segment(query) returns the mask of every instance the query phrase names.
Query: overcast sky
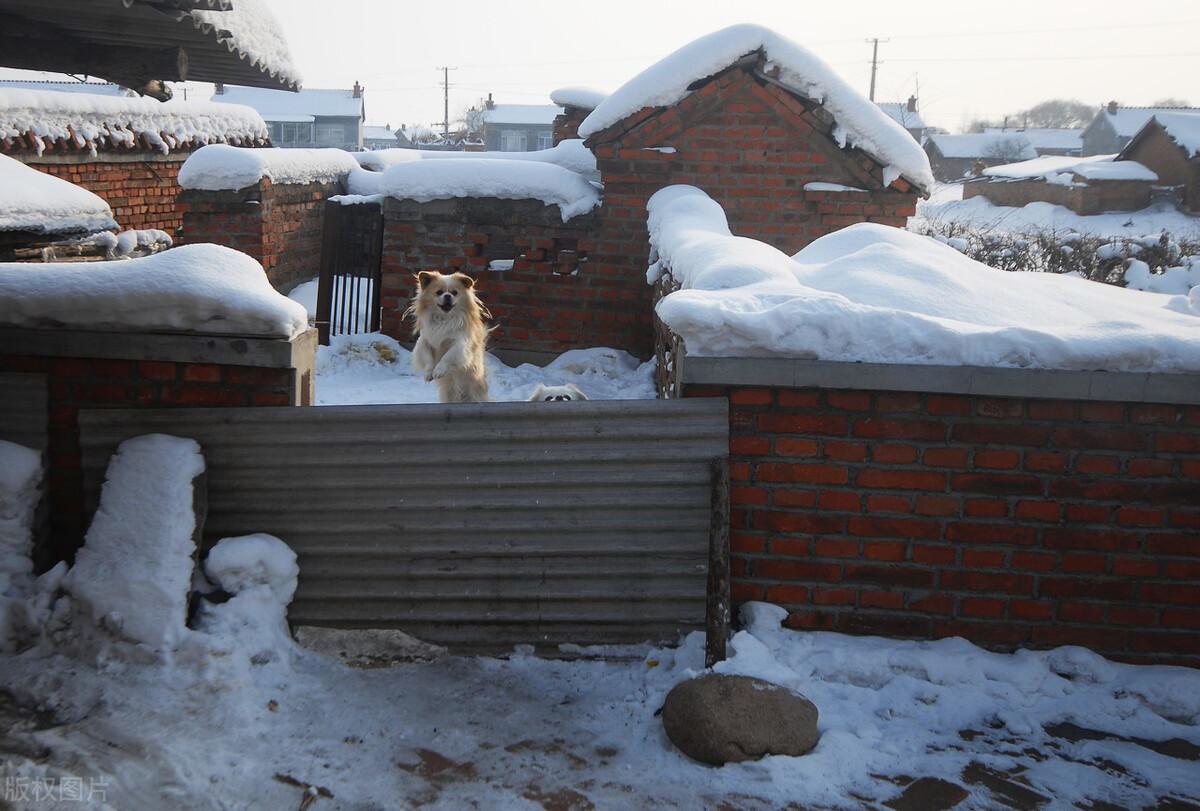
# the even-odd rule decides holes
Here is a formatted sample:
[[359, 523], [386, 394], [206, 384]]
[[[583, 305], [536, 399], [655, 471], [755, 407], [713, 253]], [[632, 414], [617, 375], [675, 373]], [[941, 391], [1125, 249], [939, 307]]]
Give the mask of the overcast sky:
[[[917, 93], [926, 122], [956, 131], [971, 118], [1001, 116], [1053, 97], [1075, 98], [1096, 106], [1113, 98], [1124, 104], [1148, 104], [1171, 95], [1200, 105], [1200, 4], [1190, 0], [1090, 0], [953, 0], [825, 2], [781, 0], [736, 3], [725, 0], [606, 0], [587, 2], [439, 0], [266, 0], [280, 20], [306, 87], [350, 87], [356, 79], [365, 85], [368, 124], [432, 124], [442, 119], [441, 66], [450, 66], [450, 117], [491, 92], [499, 102], [547, 103], [551, 89], [579, 83], [610, 91], [659, 58], [696, 37], [733, 23], [754, 22], [773, 28], [815, 51], [864, 94], [868, 91], [871, 47], [864, 39], [882, 37], [876, 101], [899, 101]], [[210, 87], [190, 87], [189, 96], [208, 95]]]

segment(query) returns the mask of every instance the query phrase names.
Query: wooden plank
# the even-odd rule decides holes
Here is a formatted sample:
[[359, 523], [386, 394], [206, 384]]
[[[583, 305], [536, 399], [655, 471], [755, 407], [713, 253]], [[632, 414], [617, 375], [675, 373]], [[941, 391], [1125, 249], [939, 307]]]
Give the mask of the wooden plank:
[[729, 457], [721, 457], [713, 460], [711, 479], [712, 488], [706, 614], [706, 668], [726, 659], [726, 641], [729, 633], [731, 607], [730, 601], [729, 494]]

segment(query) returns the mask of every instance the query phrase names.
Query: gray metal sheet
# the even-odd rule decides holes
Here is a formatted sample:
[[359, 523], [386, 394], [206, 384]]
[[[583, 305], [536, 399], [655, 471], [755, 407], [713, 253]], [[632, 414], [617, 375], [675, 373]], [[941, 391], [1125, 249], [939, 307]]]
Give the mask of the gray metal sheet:
[[47, 445], [48, 411], [47, 375], [30, 373], [0, 373], [0, 439], [16, 443], [39, 450], [45, 450]]
[[209, 513], [205, 533], [206, 547], [227, 536], [257, 532], [277, 534], [298, 552], [301, 570], [299, 591], [289, 613], [293, 623], [346, 627], [394, 627], [458, 649], [501, 650], [516, 644], [609, 644], [667, 640], [703, 627], [710, 519], [710, 460], [728, 453], [728, 413], [725, 399], [237, 409], [89, 410], [79, 416], [88, 503], [94, 506], [106, 462], [121, 440], [143, 433], [162, 432], [195, 438], [203, 447], [208, 467]]

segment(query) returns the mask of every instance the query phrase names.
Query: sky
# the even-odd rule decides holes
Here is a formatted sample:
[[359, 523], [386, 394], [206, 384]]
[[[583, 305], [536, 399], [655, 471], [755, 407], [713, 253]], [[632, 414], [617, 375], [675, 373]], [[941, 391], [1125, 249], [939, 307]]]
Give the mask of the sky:
[[[1172, 96], [1200, 105], [1200, 4], [1179, 0], [1090, 0], [923, 0], [919, 3], [861, 0], [852, 3], [767, 0], [744, 4], [712, 0], [609, 0], [585, 3], [532, 0], [397, 3], [392, 0], [265, 0], [280, 22], [305, 85], [314, 88], [364, 86], [368, 123], [399, 125], [440, 123], [443, 115], [442, 70], [449, 66], [451, 119], [490, 92], [499, 103], [549, 103], [549, 92], [564, 85], [586, 85], [610, 92], [645, 67], [698, 36], [737, 22], [754, 22], [773, 28], [813, 50], [866, 95], [870, 83], [871, 38], [880, 37], [876, 101], [901, 101], [915, 93], [926, 122], [957, 132], [974, 117], [1000, 118], [1049, 98], [1074, 98], [1096, 106], [1111, 100], [1141, 106]], [[212, 86], [190, 84], [187, 96], [207, 98]]]

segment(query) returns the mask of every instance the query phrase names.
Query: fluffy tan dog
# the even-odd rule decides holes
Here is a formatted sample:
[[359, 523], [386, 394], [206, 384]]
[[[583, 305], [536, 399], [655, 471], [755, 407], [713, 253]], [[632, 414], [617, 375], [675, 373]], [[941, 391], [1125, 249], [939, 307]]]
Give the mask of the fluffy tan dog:
[[474, 294], [472, 278], [461, 273], [445, 275], [438, 272], [422, 271], [417, 275], [418, 291], [404, 315], [414, 317], [417, 338], [412, 357], [412, 365], [415, 371], [423, 373], [426, 381], [438, 381], [440, 402], [480, 402], [489, 400], [484, 355], [488, 331], [483, 320], [492, 318], [490, 312]]

